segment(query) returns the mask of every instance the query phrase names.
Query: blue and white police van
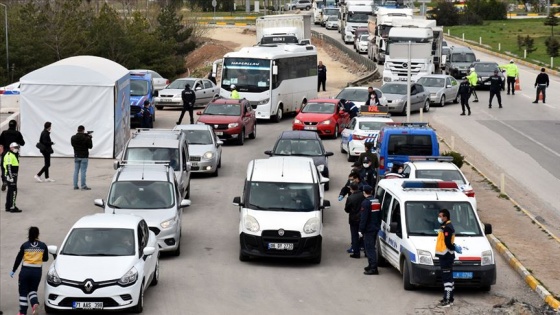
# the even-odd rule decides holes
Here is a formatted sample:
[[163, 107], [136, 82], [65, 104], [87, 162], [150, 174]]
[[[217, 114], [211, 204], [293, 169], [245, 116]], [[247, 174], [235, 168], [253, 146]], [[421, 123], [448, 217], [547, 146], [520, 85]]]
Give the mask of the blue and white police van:
[[149, 109], [151, 113], [153, 121], [155, 121], [155, 107], [153, 106], [154, 88], [151, 74], [146, 72], [138, 72], [130, 71], [130, 111], [131, 125], [136, 124], [140, 124], [142, 117], [140, 113], [147, 99], [150, 103]]

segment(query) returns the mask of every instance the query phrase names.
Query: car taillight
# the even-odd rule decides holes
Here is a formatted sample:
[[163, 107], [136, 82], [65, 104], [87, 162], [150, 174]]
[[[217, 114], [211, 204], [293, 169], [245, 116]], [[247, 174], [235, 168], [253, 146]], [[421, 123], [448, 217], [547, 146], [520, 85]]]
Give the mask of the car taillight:
[[362, 140], [366, 139], [366, 136], [358, 135], [354, 135], [356, 134], [352, 135], [352, 139], [358, 140]]
[[465, 193], [467, 197], [473, 198], [475, 197], [475, 193], [474, 190], [470, 189], [472, 190], [467, 190], [463, 192]]
[[384, 161], [385, 163], [385, 158], [383, 157], [381, 157], [379, 163], [379, 169], [384, 170], [385, 168]]
[[170, 82], [167, 78], [166, 83], [167, 86], [168, 84], [169, 86]]

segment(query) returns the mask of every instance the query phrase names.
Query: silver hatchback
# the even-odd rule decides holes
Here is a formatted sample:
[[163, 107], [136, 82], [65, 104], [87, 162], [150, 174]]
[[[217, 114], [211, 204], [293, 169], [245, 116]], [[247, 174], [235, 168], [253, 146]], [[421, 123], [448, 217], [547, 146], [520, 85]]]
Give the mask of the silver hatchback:
[[221, 168], [221, 164], [222, 148], [223, 142], [218, 139], [212, 127], [205, 124], [188, 124], [186, 125], [178, 125], [174, 127], [174, 130], [180, 130], [187, 135], [186, 136], [189, 148], [189, 161], [191, 164], [190, 172], [209, 173], [214, 176], [218, 176], [218, 169]]

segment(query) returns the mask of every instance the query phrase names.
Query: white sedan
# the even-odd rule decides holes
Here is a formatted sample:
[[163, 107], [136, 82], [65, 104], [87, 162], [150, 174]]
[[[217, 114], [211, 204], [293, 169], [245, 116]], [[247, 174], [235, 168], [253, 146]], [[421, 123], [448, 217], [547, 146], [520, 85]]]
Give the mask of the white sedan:
[[348, 128], [344, 129], [341, 134], [341, 140], [340, 147], [341, 153], [346, 153], [348, 162], [353, 160], [365, 151], [365, 142], [371, 142], [375, 143], [377, 137], [380, 129], [388, 123], [393, 121], [389, 116], [381, 115], [374, 115], [372, 116], [362, 116], [354, 117], [350, 122]]
[[159, 111], [165, 107], [182, 107], [183, 103], [181, 93], [185, 88], [185, 84], [189, 84], [191, 89], [195, 91], [196, 99], [195, 106], [204, 106], [211, 101], [216, 94], [219, 94], [220, 89], [211, 81], [207, 79], [193, 78], [181, 78], [174, 81], [163, 90], [159, 91], [158, 96], [154, 97], [154, 105]]
[[[345, 99], [353, 102], [358, 107], [365, 104], [368, 98], [368, 87], [348, 87], [343, 89], [339, 93], [335, 98], [340, 100], [341, 99]], [[380, 103], [380, 105], [385, 106], [387, 105], [387, 100], [382, 91], [374, 87], [374, 92], [375, 92]]]
[[[87, 310], [118, 310], [129, 309], [135, 313], [142, 313], [144, 305], [144, 293], [148, 286], [156, 286], [159, 280], [159, 251], [155, 235], [141, 217], [128, 214], [94, 214], [82, 218], [77, 221], [66, 236], [55, 260], [50, 267], [46, 277], [45, 290], [45, 312], [50, 313], [63, 310], [74, 310], [80, 313]], [[49, 253], [57, 255], [57, 246], [49, 246]]]
[[153, 84], [154, 88], [155, 91], [159, 91], [165, 88], [171, 82], [166, 78], [165, 78], [155, 71], [151, 70], [143, 69], [133, 69], [135, 70], [130, 70], [132, 74], [133, 73], [147, 73], [151, 74]]

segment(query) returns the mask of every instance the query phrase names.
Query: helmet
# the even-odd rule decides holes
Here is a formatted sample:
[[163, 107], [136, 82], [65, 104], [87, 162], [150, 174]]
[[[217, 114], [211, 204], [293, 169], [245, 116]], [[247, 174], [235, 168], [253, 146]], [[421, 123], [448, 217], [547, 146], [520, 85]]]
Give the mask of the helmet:
[[514, 60], [512, 59], [510, 59], [510, 63], [514, 63]]
[[236, 87], [233, 83], [230, 87], [231, 89], [235, 89]]
[[10, 145], [10, 148], [19, 148], [20, 146], [18, 143], [14, 142], [13, 141]]
[[475, 69], [476, 68], [472, 67], [470, 69], [471, 72], [475, 71]]
[[346, 103], [346, 99], [340, 99], [340, 103], [345, 104]]

